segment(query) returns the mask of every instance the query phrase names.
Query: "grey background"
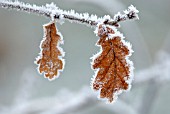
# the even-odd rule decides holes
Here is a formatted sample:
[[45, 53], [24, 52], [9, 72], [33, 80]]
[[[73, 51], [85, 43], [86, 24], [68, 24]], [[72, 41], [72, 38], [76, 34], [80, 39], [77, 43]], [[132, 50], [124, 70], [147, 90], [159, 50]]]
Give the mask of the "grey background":
[[[40, 50], [39, 45], [43, 35], [42, 25], [48, 23], [49, 19], [32, 14], [3, 9], [1, 7], [0, 12], [0, 106], [5, 107], [9, 107], [16, 101], [16, 97], [18, 94], [19, 88], [25, 83], [22, 77], [26, 75], [27, 77], [34, 78], [35, 84], [34, 82], [30, 90], [31, 94], [28, 98], [32, 100], [40, 98], [50, 97], [56, 94], [60, 90], [64, 88], [74, 92], [79, 91], [82, 87], [87, 86], [89, 87], [91, 79], [94, 73], [91, 69], [90, 62], [91, 62], [90, 57], [99, 51], [99, 48], [94, 45], [98, 39], [94, 34], [93, 29], [83, 25], [72, 23], [66, 21], [63, 25], [57, 24], [59, 30], [62, 34], [65, 42], [62, 47], [66, 53], [65, 57], [66, 61], [64, 72], [60, 75], [59, 79], [50, 82], [37, 73], [36, 69], [37, 67], [34, 63], [36, 57], [37, 57]], [[118, 28], [124, 35], [128, 41], [130, 41], [135, 52], [130, 59], [133, 60], [135, 67], [135, 73], [144, 69], [146, 69], [154, 65], [156, 58], [162, 50], [169, 54], [170, 52], [169, 46], [170, 40], [170, 22], [169, 24], [170, 17], [169, 13], [170, 9], [170, 0], [151, 0], [147, 1], [145, 0], [139, 1], [133, 0], [129, 1], [125, 0], [109, 0], [105, 1], [105, 4], [100, 0], [96, 3], [95, 1], [85, 0], [80, 1], [76, 0], [22, 0], [23, 2], [27, 2], [31, 4], [44, 5], [47, 3], [53, 2], [63, 9], [68, 10], [73, 9], [80, 13], [87, 12], [90, 14], [96, 14], [99, 16], [103, 16], [107, 14], [113, 16], [117, 11], [122, 11], [132, 4], [140, 11], [139, 15], [140, 19], [139, 21], [128, 21], [121, 23], [121, 28]], [[147, 94], [149, 98], [155, 97], [151, 104], [150, 104], [149, 99], [147, 103], [151, 105], [148, 112], [139, 108], [137, 109], [140, 114], [169, 114], [170, 112], [169, 105], [170, 107], [170, 84], [163, 81], [158, 84], [152, 84], [153, 80], [137, 86], [134, 85], [129, 93], [125, 93], [123, 97], [119, 97], [135, 107], [139, 103], [137, 101], [144, 99], [144, 95], [147, 90], [149, 94]], [[96, 107], [92, 107], [76, 113], [81, 114], [92, 114], [96, 113], [101, 114], [114, 114], [114, 113], [104, 108], [100, 108]], [[157, 89], [155, 95], [153, 97], [152, 91], [153, 89]], [[153, 88], [148, 89], [151, 85]], [[0, 112], [1, 114], [1, 107]]]

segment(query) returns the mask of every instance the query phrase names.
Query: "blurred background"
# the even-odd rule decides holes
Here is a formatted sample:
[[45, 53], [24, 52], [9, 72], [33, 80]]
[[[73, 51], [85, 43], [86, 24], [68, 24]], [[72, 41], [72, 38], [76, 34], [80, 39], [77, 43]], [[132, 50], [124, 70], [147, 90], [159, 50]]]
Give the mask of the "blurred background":
[[107, 14], [113, 16], [119, 11], [125, 10], [129, 5], [133, 4], [140, 11], [139, 15], [140, 19], [139, 21], [128, 21], [120, 23], [122, 28], [118, 28], [124, 35], [127, 41], [130, 41], [135, 51], [130, 59], [134, 62], [135, 70], [135, 79], [133, 82], [131, 91], [126, 93], [121, 94], [116, 102], [112, 104], [107, 104], [104, 102], [97, 99], [96, 94], [90, 88], [91, 79], [94, 73], [90, 65], [91, 60], [89, 58], [95, 53], [99, 52], [99, 48], [94, 45], [98, 39], [93, 32], [94, 30], [84, 25], [66, 22], [62, 25], [57, 23], [58, 27], [64, 38], [65, 43], [62, 47], [66, 53], [65, 57], [66, 61], [64, 72], [60, 75], [59, 79], [50, 82], [41, 75], [37, 73], [36, 66], [34, 62], [40, 51], [39, 46], [43, 36], [43, 30], [42, 25], [48, 23], [49, 19], [39, 16], [33, 14], [29, 14], [12, 10], [8, 10], [0, 8], [0, 114], [125, 114], [170, 114], [170, 108], [170, 50], [169, 46], [170, 42], [170, 16], [168, 12], [170, 11], [170, 0], [151, 0], [147, 1], [125, 0], [56, 0], [21, 0], [31, 4], [44, 5], [53, 2], [62, 9], [68, 10], [73, 9], [80, 13], [89, 12], [89, 14], [96, 14], [101, 17]]

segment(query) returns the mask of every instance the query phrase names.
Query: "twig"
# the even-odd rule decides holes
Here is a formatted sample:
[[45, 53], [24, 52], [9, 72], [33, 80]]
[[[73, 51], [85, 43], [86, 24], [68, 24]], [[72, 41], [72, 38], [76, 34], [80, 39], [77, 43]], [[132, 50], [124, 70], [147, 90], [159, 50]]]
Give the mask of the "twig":
[[[137, 21], [132, 22], [134, 23], [127, 23], [122, 26], [122, 28], [121, 28], [124, 33], [126, 33], [126, 38], [127, 38], [132, 41], [131, 42], [135, 48], [135, 53], [134, 58], [139, 58], [142, 59], [137, 61], [136, 60], [136, 64], [140, 64], [141, 66], [151, 64], [152, 59], [147, 45], [145, 41], [145, 39], [142, 33], [141, 32], [140, 28], [137, 23]], [[75, 5], [87, 4], [91, 4], [99, 7], [107, 12], [107, 14], [113, 14], [114, 11], [117, 11], [117, 9], [125, 9], [126, 7], [126, 5], [122, 3], [124, 2], [120, 0], [107, 0], [107, 2], [104, 0], [70, 0], [65, 0], [63, 1], [71, 3]], [[143, 58], [141, 58], [141, 55], [145, 55], [145, 57]], [[143, 61], [141, 60], [146, 59], [144, 60], [146, 61], [141, 63], [140, 61]], [[143, 47], [142, 49], [140, 48]], [[170, 42], [169, 40], [168, 44], [169, 42]], [[166, 45], [168, 46], [170, 45]], [[170, 36], [169, 37], [170, 39]]]
[[56, 5], [52, 3], [50, 4], [46, 4], [46, 6], [38, 6], [34, 5], [26, 4], [22, 2], [16, 1], [13, 2], [9, 0], [3, 0], [1, 1], [0, 2], [0, 7], [8, 9], [14, 9], [20, 11], [22, 11], [30, 13], [38, 14], [42, 16], [44, 16], [50, 18], [54, 18], [60, 20], [67, 20], [71, 22], [77, 22], [82, 24], [86, 24], [92, 26], [92, 27], [97, 25], [99, 23], [103, 23], [108, 25], [112, 25], [118, 27], [119, 25], [118, 23], [123, 21], [135, 19], [138, 19], [138, 12], [139, 12], [133, 5], [129, 6], [127, 10], [124, 11], [124, 14], [121, 14], [120, 12], [115, 15], [114, 18], [112, 18], [109, 16], [108, 15], [103, 17], [104, 18], [99, 18], [95, 15], [89, 15], [88, 13], [84, 13], [80, 14], [75, 12], [74, 10], [68, 11], [63, 10], [59, 9]]

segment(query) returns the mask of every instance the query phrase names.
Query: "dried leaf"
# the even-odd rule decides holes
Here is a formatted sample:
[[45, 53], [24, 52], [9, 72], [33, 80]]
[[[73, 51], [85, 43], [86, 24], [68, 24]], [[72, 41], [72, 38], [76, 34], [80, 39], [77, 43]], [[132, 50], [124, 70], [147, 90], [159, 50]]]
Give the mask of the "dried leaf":
[[114, 28], [107, 26], [107, 27], [104, 25], [100, 25], [97, 31], [98, 31], [98, 36], [100, 36], [100, 38], [97, 44], [97, 45], [101, 46], [102, 50], [102, 52], [96, 55], [95, 56], [93, 59], [92, 68], [96, 70], [97, 70], [96, 74], [92, 83], [92, 86], [94, 90], [96, 90], [100, 91], [100, 98], [104, 98], [108, 99], [109, 102], [111, 102], [115, 99], [116, 99], [118, 94], [119, 94], [123, 91], [128, 90], [130, 87], [131, 80], [132, 76], [132, 72], [133, 66], [132, 62], [128, 60], [128, 56], [130, 56], [132, 51], [130, 45], [128, 45], [128, 43], [124, 41], [122, 35]]
[[63, 42], [61, 38], [61, 35], [57, 32], [54, 21], [49, 23], [43, 26], [44, 30], [44, 39], [42, 41], [40, 46], [41, 50], [40, 56], [37, 58], [37, 62], [35, 62], [39, 65], [38, 69], [39, 73], [44, 73], [44, 76], [50, 80], [54, 79], [59, 76], [59, 71], [62, 71], [64, 67], [64, 60], [60, 57], [64, 56], [63, 50], [59, 47], [59, 44]]

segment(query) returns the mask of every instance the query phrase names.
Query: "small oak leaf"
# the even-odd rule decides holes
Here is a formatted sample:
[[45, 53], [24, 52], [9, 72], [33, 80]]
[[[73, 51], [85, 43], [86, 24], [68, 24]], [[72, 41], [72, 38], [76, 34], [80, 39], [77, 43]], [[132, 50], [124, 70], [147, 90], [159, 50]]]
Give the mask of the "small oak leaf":
[[100, 91], [100, 98], [105, 98], [110, 102], [111, 102], [117, 98], [117, 95], [123, 91], [128, 90], [130, 87], [131, 80], [133, 73], [132, 75], [133, 65], [132, 63], [129, 59], [128, 61], [128, 56], [130, 56], [132, 51], [130, 45], [124, 41], [121, 35], [115, 28], [103, 25], [99, 25], [98, 30], [98, 35], [100, 38], [98, 42], [97, 43], [98, 46], [101, 46], [102, 52], [96, 55], [98, 55], [99, 56], [93, 58], [92, 68], [96, 70], [97, 70], [96, 75], [92, 83], [92, 87], [95, 91], [96, 90]]
[[38, 69], [39, 73], [44, 73], [45, 78], [48, 78], [50, 80], [57, 78], [59, 75], [59, 71], [62, 71], [64, 67], [64, 60], [60, 57], [64, 56], [63, 50], [59, 47], [59, 44], [63, 42], [61, 38], [61, 35], [57, 32], [55, 24], [55, 22], [51, 22], [43, 26], [44, 30], [44, 38], [41, 43], [40, 45], [41, 51], [40, 55], [37, 59], [36, 64], [40, 65], [39, 66]]

